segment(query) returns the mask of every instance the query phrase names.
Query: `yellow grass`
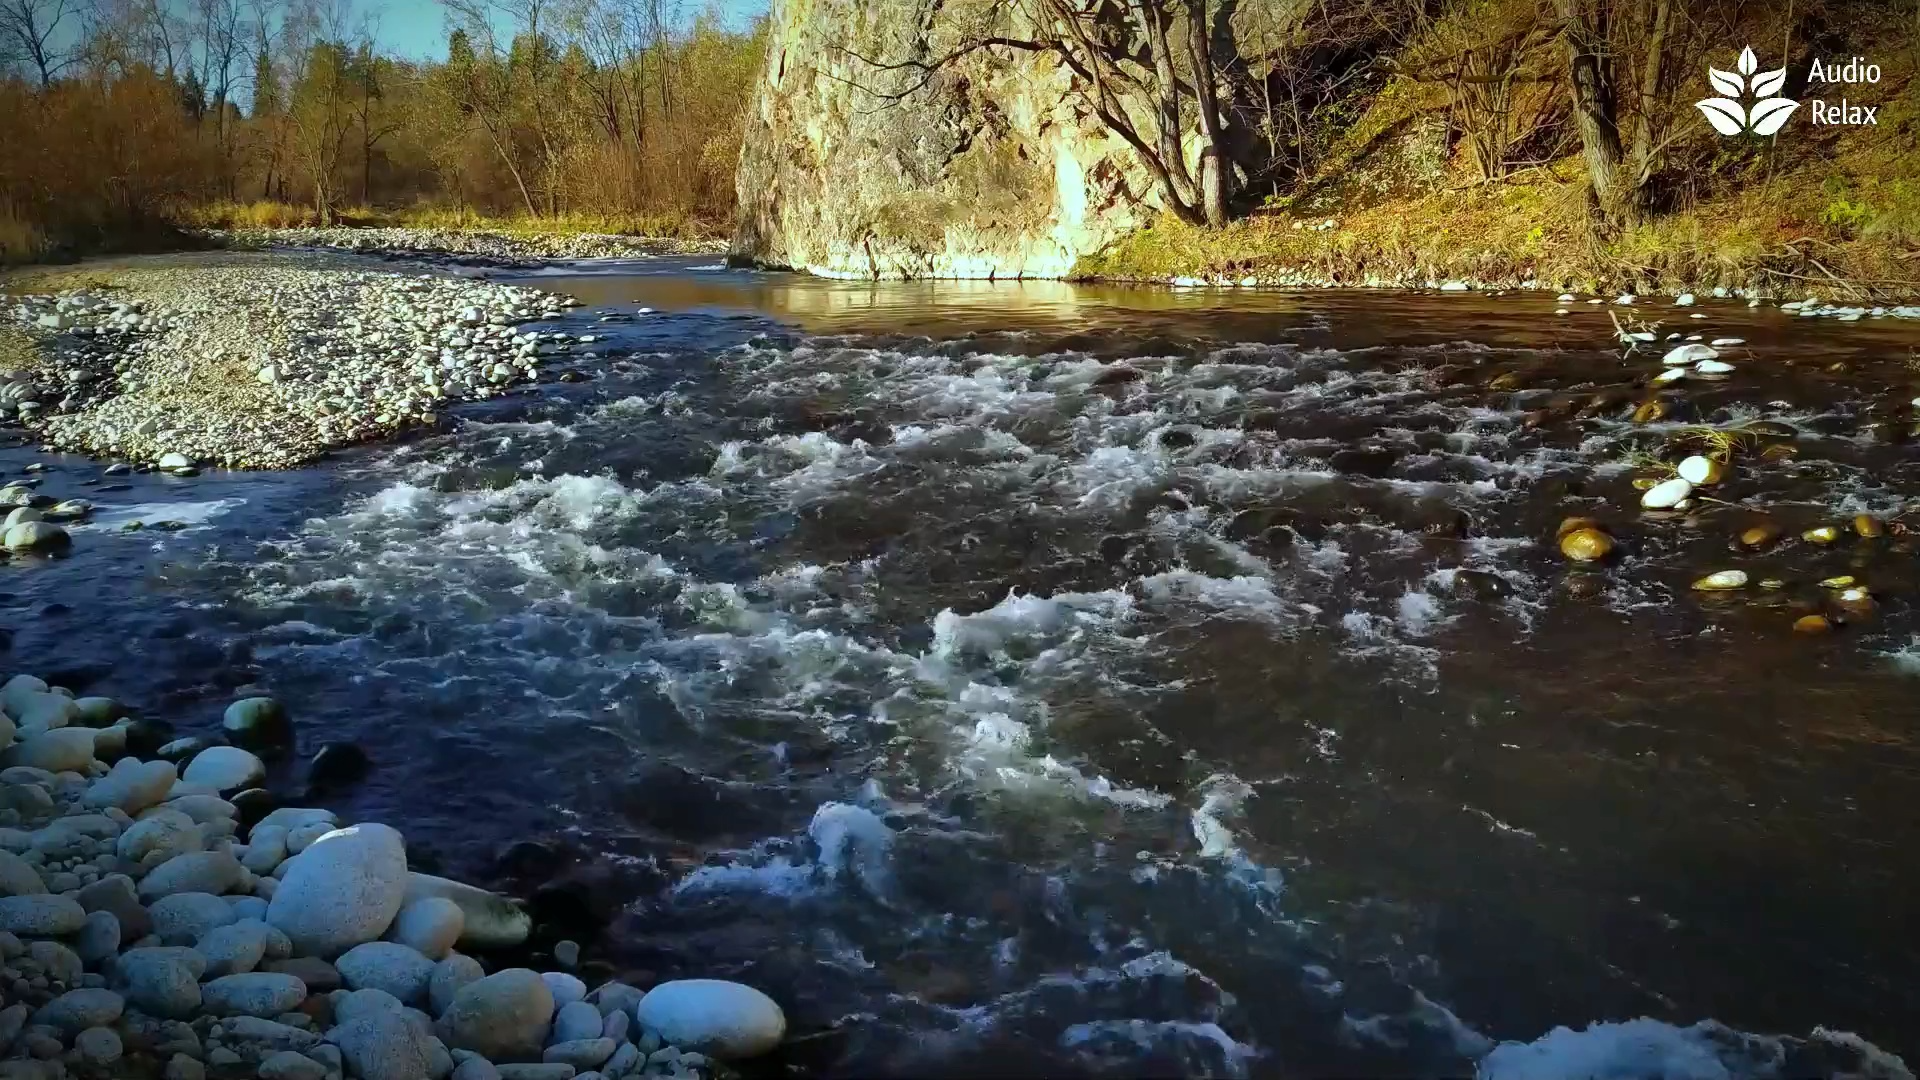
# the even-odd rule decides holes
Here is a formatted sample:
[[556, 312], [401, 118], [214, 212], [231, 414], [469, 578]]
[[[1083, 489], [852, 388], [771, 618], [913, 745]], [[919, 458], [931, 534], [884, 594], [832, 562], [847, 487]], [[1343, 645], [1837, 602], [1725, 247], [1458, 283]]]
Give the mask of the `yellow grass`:
[[[363, 227], [396, 227], [503, 233], [509, 235], [571, 235], [595, 233], [686, 239], [724, 237], [727, 226], [723, 223], [705, 223], [674, 213], [648, 214], [565, 214], [551, 217], [489, 216], [470, 210], [426, 205], [400, 209], [346, 208], [335, 212], [335, 225]], [[313, 208], [268, 201], [244, 203], [220, 202], [185, 208], [178, 215], [183, 225], [199, 228], [293, 228], [318, 226], [319, 219]]]

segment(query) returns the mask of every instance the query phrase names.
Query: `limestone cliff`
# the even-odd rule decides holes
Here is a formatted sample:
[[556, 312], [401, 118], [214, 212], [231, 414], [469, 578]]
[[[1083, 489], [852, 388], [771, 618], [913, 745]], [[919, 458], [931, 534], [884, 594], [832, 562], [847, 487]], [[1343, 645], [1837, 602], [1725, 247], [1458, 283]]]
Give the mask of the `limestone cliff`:
[[733, 254], [756, 262], [836, 277], [1065, 277], [1080, 256], [1097, 251], [1141, 222], [1158, 200], [1150, 180], [1125, 143], [1112, 136], [1067, 93], [1068, 74], [1047, 56], [1001, 49], [973, 53], [933, 74], [900, 64], [945, 57], [992, 20], [1012, 17], [988, 0], [774, 0], [768, 56], [747, 127], [738, 177], [739, 215]]

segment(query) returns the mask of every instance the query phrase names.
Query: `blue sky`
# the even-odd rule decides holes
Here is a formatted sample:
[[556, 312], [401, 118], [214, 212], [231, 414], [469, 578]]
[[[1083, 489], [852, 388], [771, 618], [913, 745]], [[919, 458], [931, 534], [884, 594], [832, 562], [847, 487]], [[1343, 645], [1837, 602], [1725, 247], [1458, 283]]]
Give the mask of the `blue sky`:
[[[357, 12], [368, 14], [376, 27], [378, 44], [387, 52], [417, 59], [444, 57], [448, 26], [445, 8], [432, 0], [389, 0], [385, 3], [356, 3]], [[766, 14], [769, 0], [712, 0], [711, 6], [718, 9], [733, 25], [743, 25], [756, 16]], [[690, 18], [707, 5], [703, 0], [683, 0], [682, 5], [686, 17]]]

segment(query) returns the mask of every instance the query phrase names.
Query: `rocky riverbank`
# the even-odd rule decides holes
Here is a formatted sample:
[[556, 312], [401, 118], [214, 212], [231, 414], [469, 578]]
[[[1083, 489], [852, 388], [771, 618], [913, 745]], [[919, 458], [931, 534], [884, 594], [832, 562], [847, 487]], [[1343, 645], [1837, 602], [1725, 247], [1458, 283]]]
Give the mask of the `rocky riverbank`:
[[544, 365], [586, 343], [558, 333], [516, 333], [519, 324], [559, 316], [572, 301], [543, 291], [419, 273], [369, 272], [323, 256], [217, 254], [180, 256], [41, 276], [18, 283], [24, 293], [0, 307], [0, 323], [11, 323], [10, 371], [0, 372], [0, 418], [16, 420], [52, 447], [180, 469], [210, 464], [239, 468], [287, 468], [339, 447], [435, 422], [444, 404], [488, 398], [541, 377]]
[[424, 253], [472, 257], [508, 263], [556, 259], [608, 258], [725, 253], [728, 242], [645, 237], [600, 233], [508, 233], [488, 231], [392, 227], [335, 227], [331, 228], [251, 228], [204, 230], [196, 234], [222, 247], [241, 249], [276, 247], [312, 247], [338, 249], [359, 253], [403, 255]]
[[[341, 825], [327, 809], [285, 806], [265, 787], [266, 757], [290, 753], [293, 723], [279, 702], [257, 695], [231, 704], [218, 739], [175, 736], [163, 719], [134, 717], [122, 704], [17, 674], [0, 691], [0, 1075], [8, 1080], [139, 1078], [211, 1080], [620, 1080], [625, 1077], [726, 1075], [724, 1062], [763, 1054], [783, 1039], [785, 1022], [780, 1006], [748, 986], [716, 980], [680, 980], [644, 989], [613, 980], [590, 989], [579, 976], [580, 948], [564, 939], [539, 952], [555, 970], [491, 965], [480, 959], [542, 940], [527, 912], [504, 896], [409, 869], [405, 838], [386, 824]], [[316, 755], [307, 772], [344, 781], [365, 765], [348, 745], [332, 744]]]

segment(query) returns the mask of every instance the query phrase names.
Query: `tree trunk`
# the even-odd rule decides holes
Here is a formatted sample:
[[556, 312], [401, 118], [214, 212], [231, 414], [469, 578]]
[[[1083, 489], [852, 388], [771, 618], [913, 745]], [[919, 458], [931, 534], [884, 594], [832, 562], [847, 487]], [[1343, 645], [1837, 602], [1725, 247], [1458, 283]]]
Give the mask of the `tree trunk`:
[[1159, 155], [1181, 188], [1190, 187], [1190, 182], [1186, 168], [1182, 136], [1183, 124], [1179, 86], [1167, 37], [1167, 21], [1155, 0], [1132, 0], [1133, 13], [1147, 41], [1154, 69], [1157, 93], [1155, 103]]
[[1623, 215], [1620, 172], [1623, 153], [1616, 117], [1615, 93], [1603, 25], [1584, 10], [1581, 0], [1555, 0], [1562, 21], [1561, 34], [1569, 62], [1574, 113], [1583, 143], [1583, 154], [1593, 195], [1605, 218], [1618, 221]]
[[1671, 0], [1655, 0], [1641, 78], [1632, 152], [1634, 204], [1644, 210], [1652, 193], [1650, 182], [1655, 169], [1656, 139], [1654, 116], [1660, 102], [1660, 89], [1663, 77], [1664, 57], [1671, 16]]
[[1187, 0], [1190, 48], [1193, 59], [1199, 111], [1206, 141], [1202, 153], [1200, 185], [1203, 209], [1208, 225], [1215, 228], [1223, 227], [1227, 221], [1231, 163], [1227, 156], [1211, 56], [1211, 41], [1206, 21], [1205, 0]]

